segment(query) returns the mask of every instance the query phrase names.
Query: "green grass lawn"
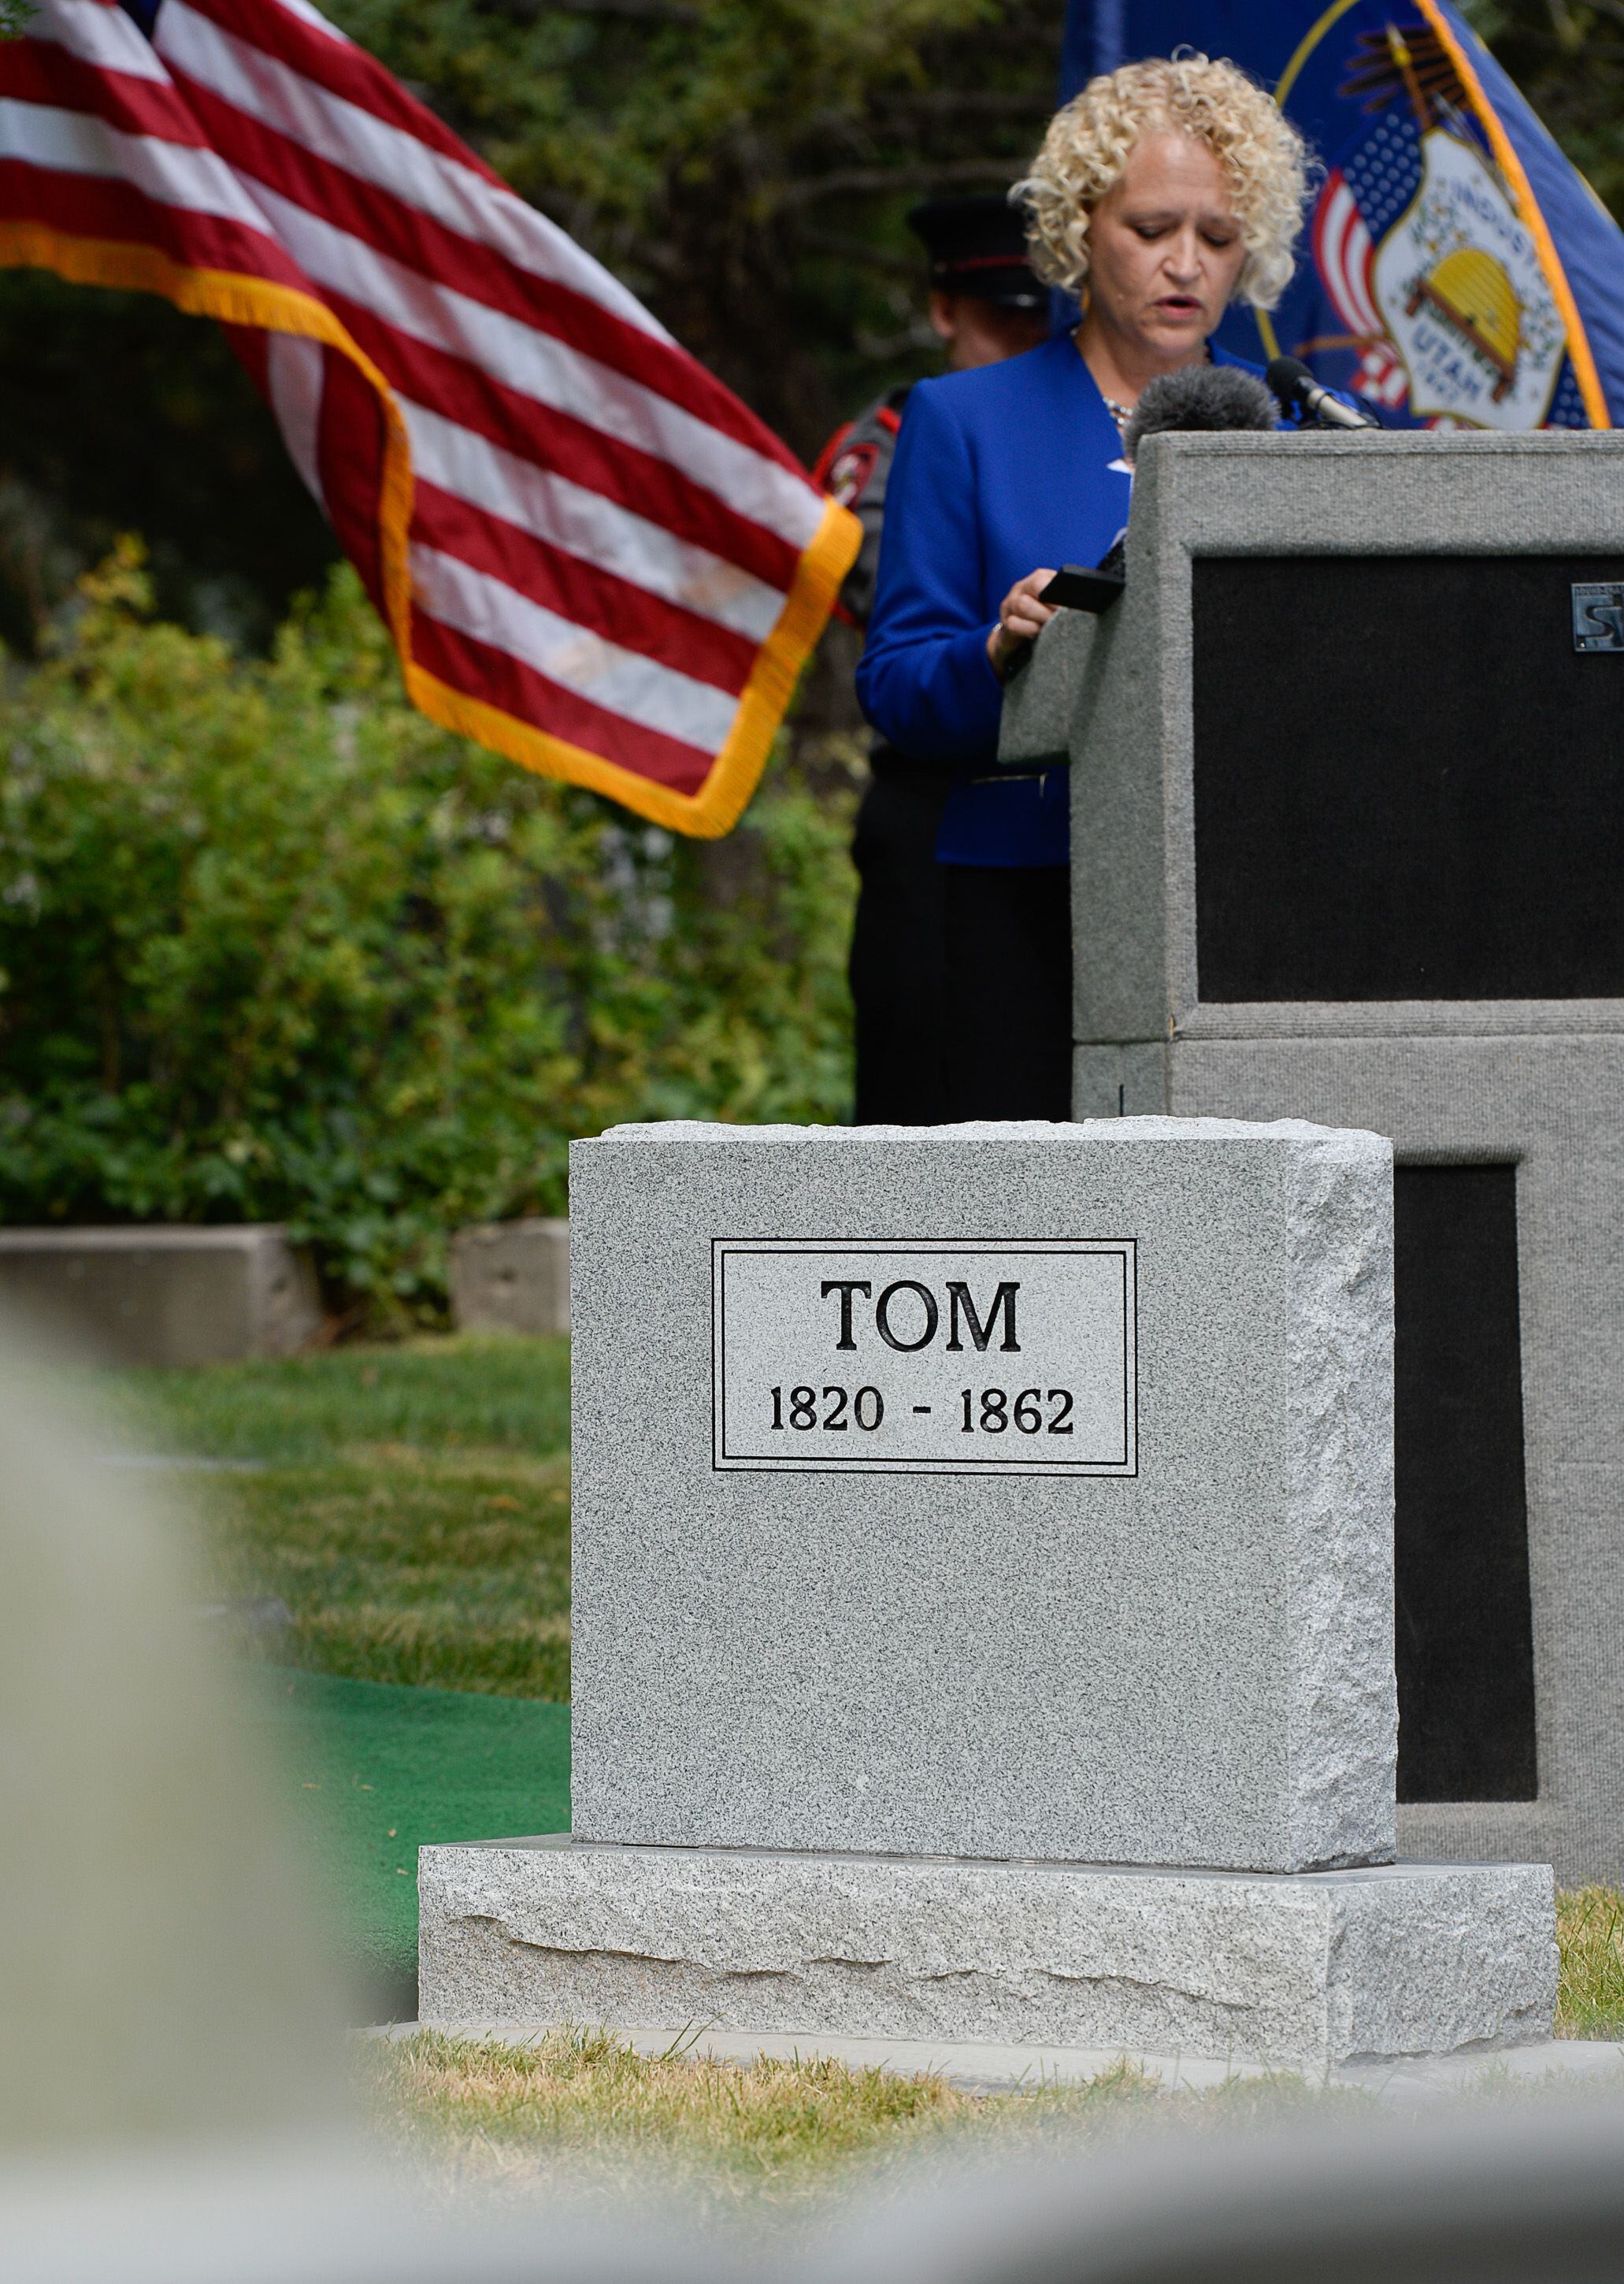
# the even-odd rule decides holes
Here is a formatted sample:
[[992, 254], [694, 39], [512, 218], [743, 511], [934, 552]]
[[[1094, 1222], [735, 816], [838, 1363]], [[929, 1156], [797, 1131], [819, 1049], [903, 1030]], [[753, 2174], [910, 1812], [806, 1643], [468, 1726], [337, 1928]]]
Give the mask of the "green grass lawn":
[[223, 1594], [280, 1596], [293, 1615], [291, 1635], [275, 1654], [301, 1667], [348, 1678], [566, 1702], [569, 1695], [568, 1343], [455, 1338], [207, 1370], [132, 1372], [103, 1379], [129, 1435], [153, 1453], [260, 1464], [185, 1479], [188, 1497], [205, 1520], [215, 1578]]
[[1562, 2037], [1624, 2040], [1624, 1889], [1593, 1884], [1558, 1897], [1558, 1928], [1560, 1971], [1556, 2032]]
[[1081, 2085], [1035, 2082], [1012, 2094], [977, 2095], [938, 2077], [850, 2068], [828, 2060], [761, 2061], [748, 2068], [682, 2054], [644, 2058], [613, 2037], [591, 2030], [556, 2032], [531, 2049], [422, 2035], [367, 2051], [362, 2061], [377, 2127], [389, 2151], [451, 2198], [468, 2189], [557, 2190], [616, 2212], [651, 2183], [701, 2216], [791, 2228], [817, 2215], [826, 2195], [859, 2163], [871, 2195], [876, 2177], [905, 2163], [917, 2187], [922, 2172], [949, 2180], [968, 2154], [998, 2144], [1011, 2147], [1090, 2147], [1150, 2124], [1222, 2127], [1330, 2113], [1353, 2120], [1383, 2114], [1376, 2097], [1361, 2090], [1323, 2087], [1288, 2074], [1234, 2078], [1206, 2092], [1168, 2092], [1128, 2060]]
[[116, 1412], [152, 1451], [323, 1464], [360, 1446], [402, 1445], [428, 1451], [498, 1451], [535, 1459], [566, 1451], [569, 1434], [568, 1341], [430, 1337], [386, 1346], [351, 1346], [285, 1360], [191, 1369], [151, 1369], [94, 1374], [98, 1401]]

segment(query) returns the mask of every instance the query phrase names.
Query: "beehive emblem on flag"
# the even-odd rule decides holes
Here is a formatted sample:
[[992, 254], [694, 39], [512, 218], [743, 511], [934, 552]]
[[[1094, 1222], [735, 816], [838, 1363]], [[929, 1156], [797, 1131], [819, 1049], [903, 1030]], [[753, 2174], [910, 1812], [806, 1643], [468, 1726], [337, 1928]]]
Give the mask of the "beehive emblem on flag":
[[1464, 137], [1439, 129], [1422, 137], [1422, 176], [1416, 198], [1377, 247], [1372, 277], [1375, 302], [1407, 373], [1409, 406], [1415, 415], [1470, 426], [1523, 430], [1542, 424], [1549, 411], [1565, 345], [1563, 323], [1541, 268], [1536, 246], [1489, 161]]

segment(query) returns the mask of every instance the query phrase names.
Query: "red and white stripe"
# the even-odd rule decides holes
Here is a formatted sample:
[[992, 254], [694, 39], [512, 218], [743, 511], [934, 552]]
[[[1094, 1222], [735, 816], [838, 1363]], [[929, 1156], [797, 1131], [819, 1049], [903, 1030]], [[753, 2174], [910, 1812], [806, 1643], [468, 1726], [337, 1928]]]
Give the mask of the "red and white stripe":
[[1330, 174], [1316, 207], [1312, 229], [1312, 249], [1316, 268], [1344, 327], [1362, 347], [1362, 361], [1351, 385], [1359, 394], [1389, 409], [1398, 409], [1408, 396], [1408, 377], [1380, 315], [1374, 291], [1374, 246], [1355, 196], [1339, 169]]
[[152, 246], [183, 267], [229, 269], [297, 288], [303, 281], [234, 170], [207, 143], [166, 69], [135, 25], [109, 0], [45, 0], [29, 19], [29, 36], [0, 44], [0, 215], [40, 223], [64, 235]]
[[233, 271], [315, 298], [336, 318], [343, 346], [248, 324], [230, 330], [279, 422], [291, 456], [381, 606], [386, 601], [377, 530], [390, 422], [402, 423], [412, 465], [409, 658], [452, 690], [676, 793], [694, 794], [732, 734], [746, 688], [779, 624], [829, 505], [785, 446], [567, 235], [518, 197], [371, 58], [302, 0], [162, 0], [152, 44], [112, 0], [42, 0], [25, 39], [0, 46], [0, 221], [30, 220], [64, 236], [146, 246], [191, 270]]

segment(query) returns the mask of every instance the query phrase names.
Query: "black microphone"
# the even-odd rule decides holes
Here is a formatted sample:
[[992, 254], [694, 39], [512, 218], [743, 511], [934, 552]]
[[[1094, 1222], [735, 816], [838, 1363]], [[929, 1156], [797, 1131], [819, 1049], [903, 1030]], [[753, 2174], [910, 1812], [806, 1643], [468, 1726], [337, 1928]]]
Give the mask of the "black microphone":
[[1267, 384], [1284, 411], [1296, 411], [1306, 420], [1319, 426], [1354, 430], [1376, 429], [1378, 424], [1339, 401], [1318, 382], [1309, 368], [1297, 358], [1283, 356], [1276, 357], [1267, 369]]
[[1277, 425], [1277, 410], [1268, 387], [1254, 375], [1238, 368], [1201, 364], [1158, 376], [1145, 386], [1122, 432], [1122, 458], [1131, 465], [1146, 437], [1168, 432], [1272, 431]]

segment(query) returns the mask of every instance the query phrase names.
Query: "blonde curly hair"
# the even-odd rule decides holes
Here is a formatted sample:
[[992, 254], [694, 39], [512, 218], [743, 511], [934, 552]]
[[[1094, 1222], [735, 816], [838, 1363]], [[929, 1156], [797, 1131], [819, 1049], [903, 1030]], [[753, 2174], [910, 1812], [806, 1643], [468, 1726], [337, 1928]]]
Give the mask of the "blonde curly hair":
[[1197, 137], [1214, 151], [1228, 176], [1246, 253], [1236, 292], [1259, 309], [1272, 309], [1290, 280], [1308, 184], [1308, 154], [1302, 138], [1261, 86], [1230, 62], [1189, 53], [1128, 65], [1094, 79], [1053, 117], [1027, 176], [1012, 189], [1011, 199], [1026, 204], [1032, 266], [1047, 283], [1080, 294], [1089, 268], [1089, 231], [1092, 209], [1120, 176], [1135, 145], [1148, 133], [1172, 131]]

